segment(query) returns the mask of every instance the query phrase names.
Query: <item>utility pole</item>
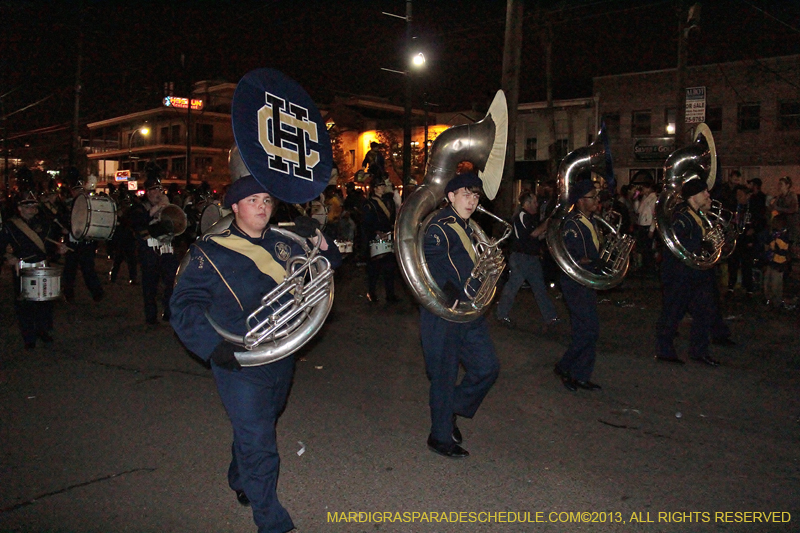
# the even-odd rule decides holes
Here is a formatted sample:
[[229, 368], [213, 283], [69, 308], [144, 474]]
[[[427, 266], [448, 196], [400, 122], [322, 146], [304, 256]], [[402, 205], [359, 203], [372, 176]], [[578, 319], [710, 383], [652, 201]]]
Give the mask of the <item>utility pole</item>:
[[515, 177], [516, 143], [516, 136], [519, 95], [519, 75], [521, 66], [522, 26], [524, 7], [524, 0], [507, 0], [507, 8], [501, 85], [505, 93], [508, 107], [508, 130], [506, 156], [499, 198], [499, 204], [496, 208], [501, 216], [510, 216], [514, 208], [513, 187]]
[[77, 154], [80, 147], [80, 134], [79, 127], [80, 105], [80, 96], [82, 88], [81, 81], [82, 56], [83, 40], [83, 2], [79, 3], [79, 25], [78, 48], [75, 88], [74, 115], [69, 157], [69, 167], [75, 166], [77, 162]]
[[411, 97], [412, 75], [410, 66], [408, 63], [411, 59], [412, 23], [412, 0], [406, 0], [406, 26], [405, 49], [404, 57], [406, 77], [405, 82], [405, 95], [403, 147], [403, 198], [411, 177], [411, 114], [412, 110]]
[[686, 26], [684, 22], [684, 9], [682, 0], [677, 0], [678, 28], [678, 57], [676, 79], [675, 102], [676, 102], [675, 125], [675, 142], [676, 148], [681, 147], [684, 143], [686, 92], [686, 76], [687, 58], [688, 56], [686, 42]]

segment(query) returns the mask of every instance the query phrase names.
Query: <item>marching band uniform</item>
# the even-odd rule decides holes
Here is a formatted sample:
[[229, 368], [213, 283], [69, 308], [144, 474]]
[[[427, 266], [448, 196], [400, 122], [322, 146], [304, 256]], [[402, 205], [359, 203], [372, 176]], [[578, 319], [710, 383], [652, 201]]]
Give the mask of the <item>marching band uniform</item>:
[[[393, 202], [386, 202], [381, 198], [382, 192], [386, 187], [385, 182], [373, 182], [372, 194], [362, 208], [362, 237], [364, 241], [364, 249], [369, 251], [369, 241], [375, 239], [379, 232], [391, 234], [393, 230], [395, 219], [395, 207]], [[366, 264], [368, 283], [368, 291], [367, 298], [372, 302], [377, 302], [377, 284], [379, 276], [383, 276], [386, 299], [389, 303], [398, 301], [395, 291], [395, 282], [396, 261], [393, 253], [389, 253], [375, 258], [368, 258]]]
[[[709, 356], [709, 342], [714, 320], [719, 313], [715, 295], [716, 281], [713, 269], [701, 270], [689, 267], [672, 254], [665, 254], [662, 272], [663, 294], [663, 306], [656, 329], [656, 359], [674, 363], [683, 364], [682, 360], [678, 357], [673, 344], [679, 323], [688, 310], [692, 316], [689, 354], [690, 358], [716, 367], [720, 364]], [[706, 232], [698, 213], [689, 205], [688, 198], [707, 190], [705, 181], [697, 177], [686, 182], [682, 189], [682, 195], [686, 202], [675, 211], [672, 220], [672, 227], [676, 237], [688, 251], [696, 254], [701, 252]]]
[[[599, 390], [600, 386], [590, 381], [596, 358], [596, 343], [600, 334], [596, 291], [579, 283], [562, 272], [560, 279], [563, 296], [570, 313], [571, 335], [570, 345], [555, 367], [555, 372], [562, 380], [565, 387], [574, 393], [578, 387], [588, 390]], [[565, 222], [562, 231], [562, 236], [566, 250], [574, 260], [587, 270], [595, 272], [598, 266], [601, 233], [597, 229], [590, 212], [588, 217], [575, 206]], [[590, 179], [576, 182], [570, 194], [573, 205], [585, 198], [594, 198], [586, 195], [597, 194]]]
[[137, 201], [126, 190], [122, 189], [119, 194], [117, 200], [118, 224], [111, 240], [113, 244], [113, 251], [112, 255], [113, 261], [112, 267], [109, 273], [109, 282], [115, 283], [123, 261], [127, 264], [129, 284], [133, 285], [137, 283], [138, 262], [136, 253], [137, 241], [131, 225], [130, 213]]
[[[91, 294], [94, 301], [98, 302], [103, 298], [104, 292], [95, 267], [95, 257], [98, 245], [96, 241], [92, 240], [77, 239], [72, 233], [70, 217], [61, 221], [61, 225], [67, 228], [68, 245], [71, 250], [64, 256], [64, 266], [62, 282], [63, 293], [67, 302], [72, 302], [74, 298], [74, 287], [78, 268], [80, 268], [84, 281]], [[71, 215], [71, 211], [75, 198], [80, 195], [85, 194], [83, 184], [80, 182], [71, 188], [72, 198], [68, 199], [66, 213]]]
[[[15, 264], [12, 268], [14, 292], [15, 297], [14, 305], [25, 347], [29, 350], [35, 348], [37, 338], [46, 343], [54, 342], [50, 334], [53, 329], [53, 301], [30, 301], [21, 299], [20, 275], [16, 267], [20, 260], [30, 264], [39, 263], [53, 259], [57, 254], [57, 245], [47, 239], [57, 240], [60, 236], [60, 230], [43, 214], [37, 213], [27, 220], [22, 216], [18, 215], [5, 222], [0, 233], [0, 248], [5, 254], [6, 262]], [[35, 195], [29, 192], [19, 203], [20, 210], [28, 206], [38, 205]]]
[[[171, 323], [178, 336], [189, 350], [205, 361], [211, 361], [211, 366], [220, 396], [233, 427], [232, 459], [228, 474], [229, 484], [242, 504], [250, 503], [259, 532], [284, 532], [293, 529], [294, 525], [288, 513], [278, 501], [276, 490], [280, 462], [276, 440], [276, 422], [286, 403], [294, 371], [294, 356], [289, 356], [269, 364], [242, 368], [237, 364], [233, 351], [245, 351], [223, 340], [206, 318], [206, 313], [223, 328], [237, 335], [244, 335], [247, 329], [246, 318], [252, 311], [260, 306], [262, 297], [284, 280], [288, 258], [306, 254], [297, 243], [273, 231], [267, 226], [259, 237], [251, 237], [233, 222], [229, 229], [218, 235], [205, 235], [190, 247], [190, 259], [180, 277], [171, 299], [172, 318]], [[253, 194], [266, 192], [251, 175], [234, 182], [226, 196], [226, 208]], [[322, 253], [335, 268], [342, 262], [337, 246], [330, 246]], [[303, 216], [296, 220], [296, 233], [309, 237], [314, 230], [301, 230], [301, 226], [314, 227], [313, 221]]]
[[[151, 214], [152, 208], [157, 205], [146, 198], [133, 206], [130, 213], [131, 224], [137, 240], [137, 244], [142, 274], [142, 288], [146, 323], [152, 325], [157, 324], [157, 298], [159, 279], [163, 282], [164, 290], [162, 301], [163, 313], [161, 318], [165, 321], [169, 321], [171, 315], [169, 304], [173, 289], [178, 263], [171, 242], [158, 239], [171, 233], [173, 229], [168, 221], [161, 221], [158, 213]], [[146, 195], [155, 194], [148, 192], [156, 190], [161, 194], [161, 185], [158, 180], [148, 179], [145, 185]]]
[[[430, 381], [429, 405], [431, 412], [431, 430], [427, 445], [432, 451], [451, 458], [467, 457], [469, 452], [460, 447], [461, 434], [456, 425], [456, 416], [472, 418], [499, 375], [499, 364], [484, 316], [467, 323], [452, 322], [431, 313], [420, 305], [420, 330], [427, 374]], [[424, 241], [425, 258], [434, 281], [453, 302], [467, 298], [463, 288], [477, 260], [471, 241], [472, 229], [451, 204], [434, 216], [427, 230]], [[461, 188], [481, 187], [481, 181], [475, 174], [469, 173], [452, 178], [446, 188], [446, 193], [457, 193]], [[465, 375], [457, 386], [459, 364], [465, 368]]]

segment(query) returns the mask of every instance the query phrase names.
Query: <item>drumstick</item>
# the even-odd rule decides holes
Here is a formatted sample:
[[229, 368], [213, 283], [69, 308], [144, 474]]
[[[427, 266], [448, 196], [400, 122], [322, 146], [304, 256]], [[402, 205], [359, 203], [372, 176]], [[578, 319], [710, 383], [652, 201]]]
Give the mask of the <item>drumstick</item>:
[[[63, 243], [55, 240], [48, 237], [49, 238], [45, 238], [46, 241], [56, 244], [61, 245], [65, 243]], [[69, 251], [70, 251], [74, 252], [75, 250], [65, 245], [65, 248]]]

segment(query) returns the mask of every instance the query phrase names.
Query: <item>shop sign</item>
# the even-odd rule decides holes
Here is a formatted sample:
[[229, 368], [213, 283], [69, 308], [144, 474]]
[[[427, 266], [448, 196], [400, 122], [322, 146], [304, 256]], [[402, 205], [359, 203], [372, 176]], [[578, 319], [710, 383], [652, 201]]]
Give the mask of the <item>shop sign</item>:
[[115, 172], [115, 181], [128, 181], [130, 178], [130, 170], [119, 170]]
[[[188, 98], [179, 97], [173, 96], [168, 96], [163, 99], [163, 103], [165, 107], [171, 107], [181, 109], [186, 109], [188, 106]], [[201, 110], [203, 107], [203, 99], [191, 99], [191, 110]]]
[[646, 138], [634, 140], [634, 159], [641, 161], [664, 161], [675, 149], [675, 141], [674, 137], [661, 137], [657, 138]]

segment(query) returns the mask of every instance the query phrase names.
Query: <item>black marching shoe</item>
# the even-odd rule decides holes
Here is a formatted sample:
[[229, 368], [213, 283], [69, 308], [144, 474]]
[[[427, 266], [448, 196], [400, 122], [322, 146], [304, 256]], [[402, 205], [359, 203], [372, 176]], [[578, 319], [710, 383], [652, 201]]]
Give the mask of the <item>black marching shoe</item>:
[[469, 452], [456, 443], [442, 443], [435, 440], [429, 435], [427, 442], [428, 448], [435, 453], [453, 459], [459, 459], [469, 457]]
[[452, 439], [455, 443], [459, 445], [463, 443], [463, 438], [462, 434], [456, 424], [457, 419], [457, 415], [454, 414], [452, 420], [453, 418], [453, 424]]
[[573, 383], [579, 387], [585, 390], [591, 391], [602, 390], [601, 386], [588, 380], [582, 381], [584, 380], [573, 380]]
[[577, 385], [575, 381], [570, 377], [568, 372], [566, 372], [557, 365], [554, 368], [554, 373], [561, 379], [562, 383], [567, 390], [571, 392], [577, 392]]
[[243, 490], [236, 490], [235, 492], [236, 494], [236, 498], [239, 504], [243, 506], [248, 507], [250, 506], [250, 501], [249, 499]]
[[720, 366], [720, 362], [714, 359], [707, 355], [700, 357], [691, 357], [692, 360], [705, 364], [712, 367], [716, 367]]
[[665, 357], [657, 355], [656, 354], [655, 358], [658, 362], [659, 361], [680, 365], [684, 365], [685, 363], [684, 361], [676, 357], [674, 358]]

